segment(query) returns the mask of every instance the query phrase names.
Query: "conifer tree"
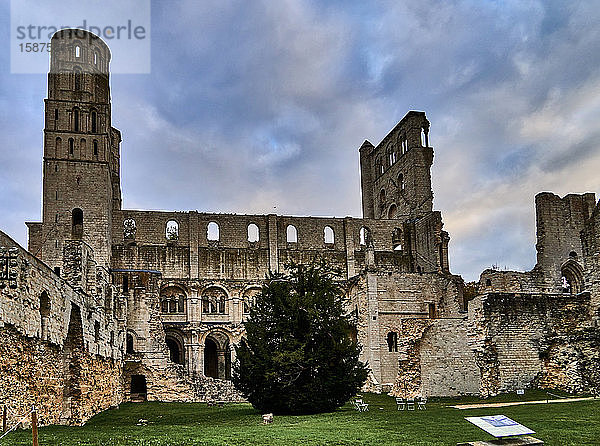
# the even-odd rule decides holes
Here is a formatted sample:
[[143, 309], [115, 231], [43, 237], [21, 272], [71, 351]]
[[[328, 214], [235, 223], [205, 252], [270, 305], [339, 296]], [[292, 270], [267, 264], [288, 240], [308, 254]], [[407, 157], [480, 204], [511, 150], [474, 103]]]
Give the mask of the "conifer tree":
[[359, 390], [367, 377], [367, 367], [359, 359], [360, 347], [349, 336], [351, 326], [348, 316], [344, 314], [344, 292], [334, 271], [323, 262], [314, 262], [307, 265], [290, 264], [287, 274], [270, 274], [250, 311], [248, 319], [245, 323], [246, 335], [237, 349], [237, 360], [234, 366], [233, 381], [237, 389], [260, 411], [282, 414], [302, 414], [332, 411], [341, 406]]

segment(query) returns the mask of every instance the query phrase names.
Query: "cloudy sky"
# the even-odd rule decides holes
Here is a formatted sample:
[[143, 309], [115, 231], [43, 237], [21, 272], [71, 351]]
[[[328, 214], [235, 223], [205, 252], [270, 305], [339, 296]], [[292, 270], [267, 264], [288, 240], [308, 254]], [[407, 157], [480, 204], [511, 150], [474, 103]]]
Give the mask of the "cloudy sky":
[[[434, 207], [442, 211], [450, 239], [451, 270], [471, 281], [492, 264], [518, 270], [530, 269], [535, 263], [534, 195], [542, 190], [562, 194], [600, 191], [600, 9], [597, 2], [535, 1], [327, 1], [287, 0], [271, 1], [176, 0], [152, 3], [150, 74], [116, 74], [112, 76], [113, 125], [123, 131], [122, 182], [125, 208], [361, 217], [358, 148], [366, 138], [376, 145], [408, 110], [425, 110], [431, 123], [430, 142], [436, 151], [433, 172]], [[43, 100], [46, 96], [46, 75], [11, 74], [9, 48], [1, 48], [0, 59], [0, 228], [25, 245], [27, 233], [23, 222], [40, 220]], [[10, 2], [1, 0], [0, 37], [8, 43], [10, 34]]]

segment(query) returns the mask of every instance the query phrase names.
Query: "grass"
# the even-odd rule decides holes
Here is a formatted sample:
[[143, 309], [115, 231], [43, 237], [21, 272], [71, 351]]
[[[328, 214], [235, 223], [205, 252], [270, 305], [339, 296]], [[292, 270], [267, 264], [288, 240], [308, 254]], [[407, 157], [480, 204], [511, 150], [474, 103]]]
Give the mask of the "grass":
[[[377, 445], [452, 445], [464, 441], [492, 439], [492, 437], [463, 419], [467, 416], [505, 414], [537, 432], [535, 436], [544, 440], [546, 445], [585, 445], [599, 444], [600, 432], [600, 400], [558, 404], [524, 405], [500, 408], [460, 410], [449, 408], [448, 404], [472, 402], [474, 398], [459, 398], [434, 400], [427, 404], [427, 411], [397, 411], [394, 399], [384, 395], [366, 394], [363, 399], [370, 404], [368, 412], [358, 413], [348, 404], [333, 413], [305, 416], [276, 416], [273, 425], [261, 425], [261, 415], [248, 404], [231, 404], [223, 408], [209, 407], [203, 404], [167, 403], [150, 402], [141, 404], [127, 403], [116, 409], [104, 412], [94, 417], [83, 427], [52, 426], [41, 428], [39, 432], [40, 445], [149, 445]], [[31, 445], [31, 431], [18, 431], [0, 441], [0, 445]], [[527, 392], [524, 396], [509, 395], [486, 400], [482, 402], [545, 399], [546, 393]], [[146, 425], [138, 426], [139, 419], [148, 420]]]

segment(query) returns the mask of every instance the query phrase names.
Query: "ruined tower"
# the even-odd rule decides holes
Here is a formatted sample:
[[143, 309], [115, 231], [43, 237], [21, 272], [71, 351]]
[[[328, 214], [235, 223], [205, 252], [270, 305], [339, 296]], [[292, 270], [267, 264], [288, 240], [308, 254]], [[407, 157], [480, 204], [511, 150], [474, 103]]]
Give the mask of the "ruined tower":
[[375, 148], [369, 141], [365, 141], [360, 149], [361, 178], [363, 217], [379, 219], [410, 218], [422, 217], [432, 211], [433, 197], [431, 186], [431, 166], [433, 162], [433, 150], [429, 145], [428, 135], [429, 131], [429, 123], [424, 112], [410, 111], [382, 141]]
[[67, 29], [56, 32], [51, 41], [52, 48], [48, 84], [48, 96], [45, 102], [45, 122], [43, 150], [43, 202], [42, 223], [29, 223], [29, 249], [56, 270], [62, 267], [62, 251], [67, 240], [81, 240], [90, 246], [99, 265], [108, 266], [112, 240], [111, 233], [112, 211], [121, 209], [121, 197], [119, 172], [121, 135], [119, 131], [111, 126], [111, 109], [109, 79], [110, 49], [100, 38], [84, 30]]

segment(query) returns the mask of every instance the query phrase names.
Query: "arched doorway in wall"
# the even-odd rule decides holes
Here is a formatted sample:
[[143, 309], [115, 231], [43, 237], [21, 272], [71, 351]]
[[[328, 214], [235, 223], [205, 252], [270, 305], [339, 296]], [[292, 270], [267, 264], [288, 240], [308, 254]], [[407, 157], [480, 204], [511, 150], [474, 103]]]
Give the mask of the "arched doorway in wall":
[[562, 283], [562, 291], [565, 293], [576, 294], [581, 293], [584, 289], [583, 271], [581, 266], [574, 260], [570, 259], [561, 267]]
[[172, 362], [183, 365], [185, 362], [185, 358], [182, 340], [178, 336], [173, 333], [167, 333], [165, 340], [169, 351], [169, 357]]
[[130, 397], [132, 401], [145, 401], [147, 397], [147, 383], [145, 375], [131, 375], [130, 392]]
[[214, 378], [218, 378], [218, 363], [217, 344], [212, 338], [208, 337], [205, 342], [204, 353], [204, 372], [205, 376]]
[[231, 350], [228, 336], [224, 333], [217, 331], [212, 333], [205, 339], [204, 354], [204, 372], [205, 376], [220, 379], [231, 380]]

